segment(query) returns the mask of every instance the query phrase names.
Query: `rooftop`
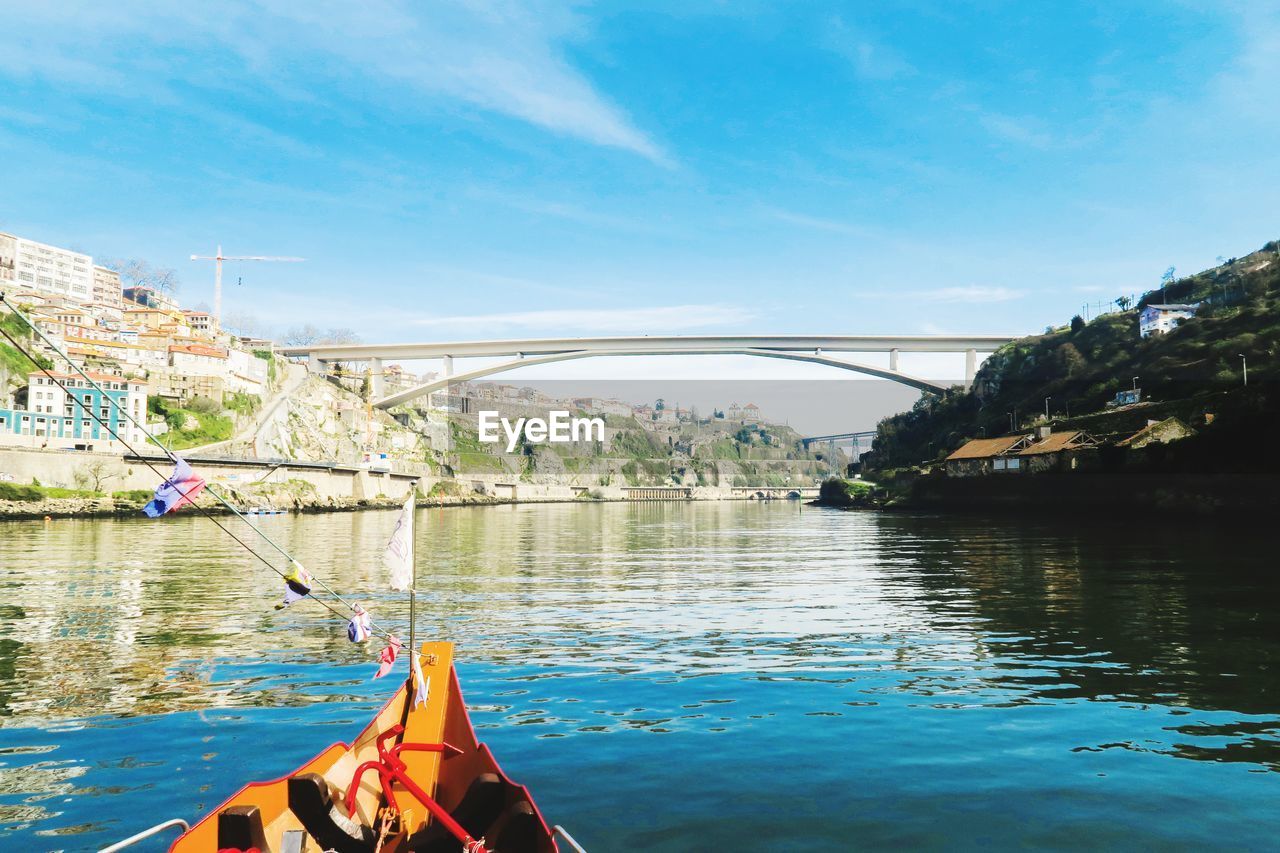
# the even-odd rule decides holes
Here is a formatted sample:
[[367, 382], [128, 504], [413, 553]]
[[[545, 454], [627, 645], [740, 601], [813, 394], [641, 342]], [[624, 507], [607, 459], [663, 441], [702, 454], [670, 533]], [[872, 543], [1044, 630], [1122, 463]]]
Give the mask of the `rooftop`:
[[1008, 452], [1029, 439], [1029, 435], [1022, 434], [991, 438], [973, 439], [967, 442], [948, 456], [947, 461], [985, 458], [1000, 455]]
[[1087, 434], [1081, 431], [1050, 433], [1047, 437], [1020, 450], [1018, 454], [1025, 456], [1052, 453], [1065, 450], [1094, 445], [1098, 442]]

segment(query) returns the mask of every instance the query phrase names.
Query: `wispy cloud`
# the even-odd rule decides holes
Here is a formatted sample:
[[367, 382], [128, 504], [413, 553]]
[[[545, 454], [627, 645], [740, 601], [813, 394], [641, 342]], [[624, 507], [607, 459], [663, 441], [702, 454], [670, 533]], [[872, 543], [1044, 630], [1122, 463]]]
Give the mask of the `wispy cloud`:
[[424, 95], [454, 99], [595, 144], [630, 151], [662, 165], [670, 165], [672, 158], [568, 62], [563, 44], [585, 35], [582, 21], [560, 8], [444, 0], [429, 5], [397, 0], [371, 0], [360, 5], [328, 0], [268, 3], [257, 0], [233, 0], [209, 6], [176, 7], [150, 0], [122, 0], [109, 8], [87, 3], [4, 5], [9, 29], [24, 32], [25, 40], [0, 52], [0, 74], [21, 78], [37, 76], [71, 85], [139, 96], [156, 91], [156, 80], [171, 75], [186, 88], [225, 86], [221, 76], [193, 59], [183, 46], [201, 42], [223, 56], [238, 58], [245, 70], [261, 85], [287, 98], [324, 98], [313, 79], [301, 83], [297, 73], [321, 71], [326, 80], [340, 79], [367, 88], [372, 80], [375, 99], [394, 99], [400, 111], [421, 112]]
[[1044, 130], [1038, 121], [1028, 118], [1022, 118], [991, 112], [984, 112], [979, 115], [979, 121], [983, 128], [996, 137], [1003, 140], [1042, 150], [1047, 149], [1053, 145], [1054, 141], [1053, 137], [1048, 131]]
[[1016, 300], [1025, 296], [1025, 292], [1009, 288], [996, 286], [954, 286], [948, 287], [910, 292], [910, 296], [923, 298], [942, 303], [998, 303]]
[[536, 331], [576, 332], [586, 330], [595, 333], [668, 333], [741, 323], [754, 318], [752, 311], [737, 306], [706, 304], [691, 304], [628, 309], [556, 309], [536, 311], [418, 318], [409, 321], [410, 325], [435, 329], [447, 328], [472, 333], [517, 329]]
[[864, 226], [858, 224], [809, 215], [772, 207], [764, 207], [763, 212], [770, 218], [800, 227], [864, 238], [875, 238], [884, 235], [881, 229]]
[[916, 69], [891, 48], [839, 17], [829, 20], [824, 42], [827, 48], [849, 60], [858, 76], [866, 80], [885, 81], [914, 74]]

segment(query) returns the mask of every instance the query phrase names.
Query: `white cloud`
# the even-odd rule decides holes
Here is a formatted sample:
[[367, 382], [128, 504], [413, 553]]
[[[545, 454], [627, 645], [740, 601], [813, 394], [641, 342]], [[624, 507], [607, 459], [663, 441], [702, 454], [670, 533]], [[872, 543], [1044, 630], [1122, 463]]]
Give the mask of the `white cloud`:
[[[359, 5], [337, 0], [278, 3], [246, 0], [182, 7], [146, 0], [125, 0], [115, 3], [1, 3], [9, 31], [22, 32], [25, 40], [0, 51], [0, 73], [16, 77], [38, 76], [78, 86], [154, 98], [167, 78], [181, 85], [186, 100], [193, 86], [212, 89], [264, 87], [285, 98], [325, 98], [329, 86], [310, 93], [303, 73], [351, 82], [371, 99], [393, 99], [399, 113], [421, 111], [423, 96], [441, 96], [531, 123], [553, 132], [601, 145], [630, 151], [663, 165], [670, 165], [669, 156], [567, 61], [561, 45], [583, 35], [583, 24], [571, 13], [549, 6], [508, 6], [459, 0], [420, 5], [401, 0], [370, 0]], [[235, 56], [242, 66], [235, 68], [208, 55]], [[208, 53], [192, 54], [189, 46], [199, 44]], [[179, 100], [166, 90], [165, 102]]]
[[518, 329], [561, 333], [587, 331], [596, 334], [663, 334], [745, 322], [754, 316], [749, 310], [737, 306], [692, 304], [629, 309], [555, 309], [538, 311], [418, 318], [407, 321], [412, 326], [436, 329], [447, 328], [475, 335], [490, 336], [503, 330]]

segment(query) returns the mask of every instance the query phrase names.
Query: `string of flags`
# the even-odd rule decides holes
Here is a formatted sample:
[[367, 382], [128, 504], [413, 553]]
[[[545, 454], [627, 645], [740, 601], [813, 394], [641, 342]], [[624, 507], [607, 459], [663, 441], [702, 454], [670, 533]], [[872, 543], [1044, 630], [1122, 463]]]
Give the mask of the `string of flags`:
[[291, 563], [291, 571], [283, 577], [286, 586], [283, 601], [275, 606], [276, 611], [285, 608], [309, 595], [314, 584], [314, 580], [310, 572], [294, 559]]
[[[156, 487], [152, 498], [141, 510], [147, 517], [155, 519], [193, 504], [206, 487], [206, 481], [194, 472], [187, 460], [165, 451], [174, 463], [173, 473]], [[414, 579], [413, 554], [413, 517], [416, 486], [415, 482], [384, 555], [392, 591], [412, 590]], [[310, 595], [316, 581], [308, 570], [267, 537], [262, 534], [290, 563], [290, 571], [282, 576], [286, 587], [283, 600], [274, 607], [279, 611]], [[353, 642], [366, 642], [374, 632], [372, 618], [360, 604], [352, 605], [321, 581], [321, 585], [352, 610], [352, 616], [348, 622], [348, 637]], [[387, 634], [388, 644], [379, 654], [379, 666], [375, 678], [385, 676], [394, 663], [403, 644], [393, 635]], [[39, 337], [101, 393], [100, 388], [81, 370], [20, 311], [15, 314]], [[429, 682], [423, 678], [417, 654], [412, 654], [412, 673], [417, 682], [415, 705], [426, 700]], [[108, 401], [149, 440], [159, 445], [158, 441], [115, 400], [107, 397]], [[40, 363], [6, 333], [4, 337], [40, 367]], [[240, 515], [237, 509], [211, 489], [211, 494], [235, 514]], [[270, 567], [269, 562], [236, 536], [230, 535]], [[106, 421], [105, 417], [98, 422], [115, 438], [121, 438]], [[326, 602], [320, 602], [336, 614], [342, 615]], [[66, 389], [45, 369], [50, 380]], [[92, 411], [84, 404], [85, 414], [92, 415]], [[5, 300], [0, 292], [0, 303]], [[410, 623], [411, 640], [413, 627]]]
[[373, 678], [380, 678], [389, 673], [397, 657], [402, 645], [398, 638], [391, 634], [388, 644], [380, 653], [378, 659], [380, 664]]
[[[398, 518], [396, 526], [384, 552], [383, 561], [388, 574], [389, 587], [394, 591], [409, 590], [413, 584], [413, 533], [414, 497], [412, 492]], [[156, 488], [153, 498], [142, 510], [149, 518], [157, 518], [192, 504], [206, 486], [205, 480], [196, 474], [185, 459], [176, 456], [174, 473]], [[274, 608], [281, 610], [310, 595], [316, 581], [309, 570], [296, 560], [290, 559], [290, 570], [282, 578], [285, 584], [284, 597]], [[361, 604], [355, 604], [347, 626], [348, 639], [354, 643], [367, 642], [373, 634], [372, 616]], [[373, 678], [380, 678], [390, 673], [404, 645], [396, 636], [387, 634], [388, 643], [378, 654], [378, 668]], [[411, 669], [416, 684], [414, 707], [427, 701], [430, 681], [423, 676], [417, 654], [411, 654]]]
[[356, 603], [353, 616], [348, 624], [348, 637], [351, 642], [358, 643], [367, 641], [372, 633], [372, 622], [370, 614], [360, 605]]

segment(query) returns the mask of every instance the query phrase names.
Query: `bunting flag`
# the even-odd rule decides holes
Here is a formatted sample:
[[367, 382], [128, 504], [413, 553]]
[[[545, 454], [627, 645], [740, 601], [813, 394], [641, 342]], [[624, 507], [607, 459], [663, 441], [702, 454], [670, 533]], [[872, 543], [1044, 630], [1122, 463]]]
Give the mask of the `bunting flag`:
[[402, 510], [393, 533], [384, 551], [383, 562], [388, 572], [390, 590], [403, 592], [410, 589], [414, 581], [413, 552], [413, 518], [416, 490], [411, 492]]
[[411, 650], [411, 654], [412, 670], [416, 684], [416, 688], [413, 705], [416, 708], [418, 704], [425, 704], [427, 700], [429, 692], [429, 679], [424, 678], [420, 665], [420, 656], [416, 650]]
[[276, 611], [285, 608], [310, 594], [314, 581], [310, 572], [294, 559], [290, 572], [283, 577], [286, 587], [283, 601], [275, 606]]
[[194, 498], [205, 488], [205, 481], [195, 474], [185, 459], [178, 457], [175, 463], [175, 470], [170, 478], [157, 487], [152, 500], [142, 509], [149, 518], [155, 518], [194, 502]]
[[397, 657], [399, 651], [402, 646], [400, 641], [394, 635], [390, 635], [388, 644], [380, 653], [378, 659], [380, 663], [379, 667], [373, 678], [379, 678], [384, 676], [389, 673]]
[[368, 640], [372, 631], [371, 615], [358, 603], [354, 609], [354, 614], [348, 625], [348, 637], [351, 642], [364, 642]]

